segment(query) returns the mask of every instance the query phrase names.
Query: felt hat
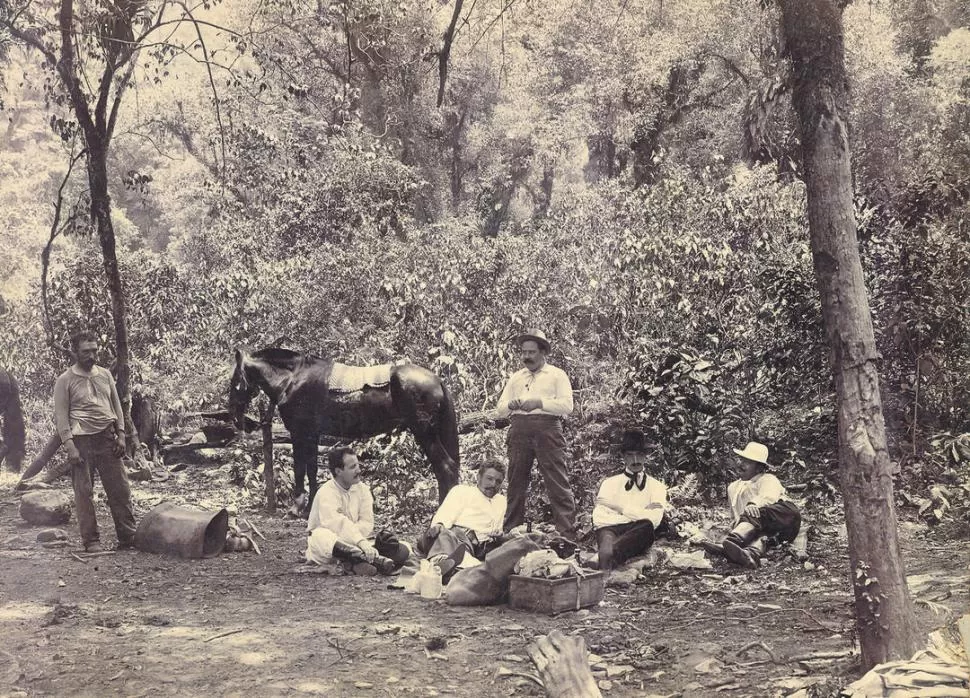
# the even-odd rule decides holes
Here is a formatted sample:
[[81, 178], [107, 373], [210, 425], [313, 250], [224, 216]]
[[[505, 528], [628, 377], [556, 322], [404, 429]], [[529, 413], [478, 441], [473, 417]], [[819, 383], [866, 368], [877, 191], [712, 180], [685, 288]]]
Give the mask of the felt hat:
[[620, 453], [644, 453], [652, 450], [653, 440], [640, 430], [628, 429], [622, 432], [619, 448]]
[[742, 458], [762, 464], [769, 467], [768, 458], [768, 448], [763, 444], [753, 441], [747, 443], [744, 450], [732, 449], [734, 453]]
[[517, 345], [521, 345], [525, 341], [533, 341], [537, 343], [540, 349], [547, 353], [551, 350], [551, 345], [549, 341], [541, 330], [533, 328], [529, 328], [517, 336], [515, 341]]

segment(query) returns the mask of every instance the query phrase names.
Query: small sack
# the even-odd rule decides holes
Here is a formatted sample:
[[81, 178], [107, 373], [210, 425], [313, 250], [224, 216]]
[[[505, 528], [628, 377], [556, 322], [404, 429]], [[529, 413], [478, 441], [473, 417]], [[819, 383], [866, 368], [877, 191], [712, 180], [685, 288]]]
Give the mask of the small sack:
[[447, 587], [447, 604], [459, 606], [486, 605], [501, 603], [507, 596], [510, 578], [518, 561], [529, 553], [541, 549], [541, 536], [529, 535], [511, 540], [487, 554], [484, 564], [474, 567], [462, 569], [452, 578]]

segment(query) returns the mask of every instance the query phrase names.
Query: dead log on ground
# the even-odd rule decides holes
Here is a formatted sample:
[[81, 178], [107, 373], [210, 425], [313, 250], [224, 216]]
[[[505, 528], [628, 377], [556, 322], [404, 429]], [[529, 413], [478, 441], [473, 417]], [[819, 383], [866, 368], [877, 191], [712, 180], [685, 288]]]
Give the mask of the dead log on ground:
[[528, 646], [527, 650], [538, 670], [546, 692], [550, 698], [601, 698], [601, 694], [589, 668], [585, 639], [581, 636], [565, 636], [560, 630], [554, 630], [546, 636], [542, 636]]

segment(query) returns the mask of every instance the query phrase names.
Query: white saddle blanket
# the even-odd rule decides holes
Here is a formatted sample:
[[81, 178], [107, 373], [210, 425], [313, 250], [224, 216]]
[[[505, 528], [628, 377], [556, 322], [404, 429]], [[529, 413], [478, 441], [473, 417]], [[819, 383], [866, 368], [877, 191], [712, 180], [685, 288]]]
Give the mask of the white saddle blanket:
[[329, 384], [329, 389], [338, 392], [357, 392], [367, 386], [380, 388], [389, 384], [392, 364], [387, 364], [371, 366], [352, 366], [334, 362], [332, 369]]

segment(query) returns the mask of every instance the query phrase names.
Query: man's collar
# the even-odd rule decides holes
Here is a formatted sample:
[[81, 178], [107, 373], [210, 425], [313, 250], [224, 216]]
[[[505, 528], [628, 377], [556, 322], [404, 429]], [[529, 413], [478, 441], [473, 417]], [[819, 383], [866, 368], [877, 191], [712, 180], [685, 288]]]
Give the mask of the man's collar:
[[95, 364], [90, 372], [86, 372], [82, 369], [75, 363], [71, 367], [72, 372], [76, 375], [84, 377], [88, 377], [92, 376], [95, 372], [97, 365]]

